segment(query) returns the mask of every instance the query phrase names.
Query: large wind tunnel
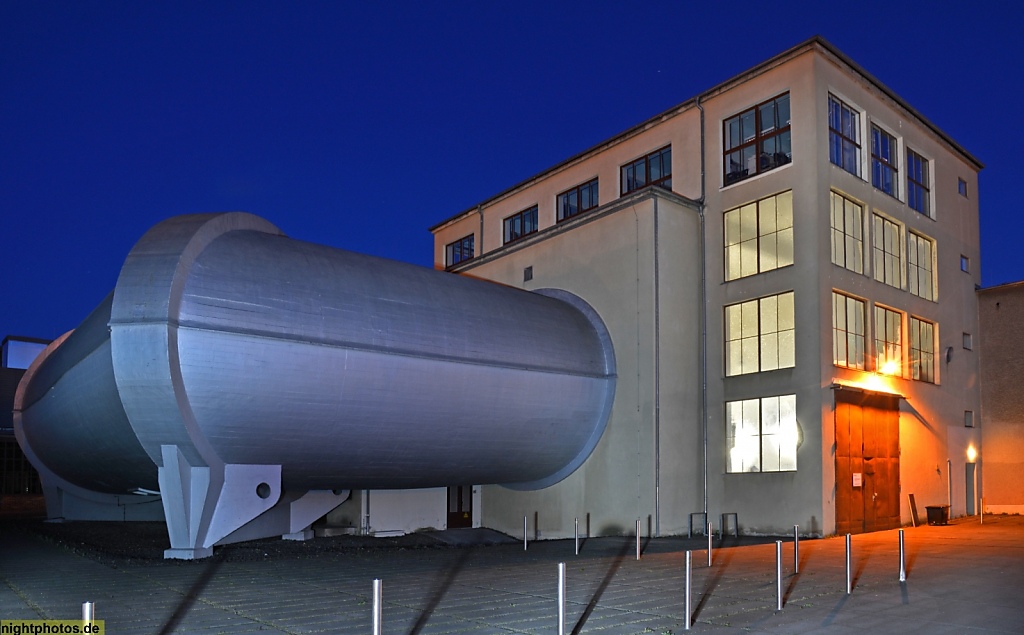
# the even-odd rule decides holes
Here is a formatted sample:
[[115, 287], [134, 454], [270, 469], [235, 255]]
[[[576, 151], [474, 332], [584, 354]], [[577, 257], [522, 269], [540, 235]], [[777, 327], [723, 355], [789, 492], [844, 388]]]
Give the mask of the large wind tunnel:
[[113, 292], [74, 330], [50, 345], [25, 374], [15, 400], [15, 429], [20, 444], [43, 478], [49, 516], [56, 518], [165, 518], [171, 543], [166, 557], [195, 558], [211, 554], [214, 545], [267, 536], [308, 537], [311, 523], [347, 498], [350, 489], [419, 488], [474, 483], [533, 490], [555, 484], [580, 466], [599, 442], [610, 412], [615, 388], [615, 363], [610, 338], [598, 315], [581, 299], [558, 289], [533, 292], [290, 239], [265, 220], [243, 212], [174, 217], [150, 229], [129, 253]]

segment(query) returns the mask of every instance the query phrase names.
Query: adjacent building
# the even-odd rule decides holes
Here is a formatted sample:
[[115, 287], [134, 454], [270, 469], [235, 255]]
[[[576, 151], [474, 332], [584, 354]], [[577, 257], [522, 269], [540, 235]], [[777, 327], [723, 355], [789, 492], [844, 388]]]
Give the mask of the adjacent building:
[[436, 267], [530, 290], [561, 288], [589, 302], [605, 322], [614, 345], [619, 381], [611, 418], [599, 446], [581, 468], [557, 485], [533, 492], [487, 485], [452, 488], [474, 523], [519, 535], [525, 515], [539, 537], [571, 537], [576, 517], [595, 535], [629, 532], [639, 518], [654, 534], [679, 534], [734, 512], [742, 531], [769, 533], [792, 531], [818, 535], [887, 529], [911, 522], [911, 505], [950, 505], [952, 516], [974, 513], [980, 460], [978, 332], [979, 237], [978, 174], [981, 163], [896, 94], [830, 44], [816, 37], [432, 227]]

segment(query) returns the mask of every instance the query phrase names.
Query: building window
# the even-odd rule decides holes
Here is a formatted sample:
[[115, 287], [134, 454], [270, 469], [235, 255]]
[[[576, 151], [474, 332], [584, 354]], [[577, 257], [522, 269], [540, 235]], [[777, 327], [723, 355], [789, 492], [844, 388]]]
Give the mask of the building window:
[[728, 459], [726, 472], [735, 473], [793, 471], [797, 469], [797, 451], [800, 436], [795, 411], [796, 395], [784, 395], [757, 399], [726, 402], [726, 440]]
[[592, 180], [577, 186], [556, 196], [557, 223], [563, 221], [576, 215], [598, 207], [598, 178]]
[[621, 191], [623, 195], [650, 185], [654, 185], [671, 190], [672, 182], [671, 147], [668, 146], [647, 155], [621, 167]]
[[790, 120], [790, 96], [785, 93], [755, 106], [723, 121], [724, 157], [724, 184], [728, 185], [789, 163], [792, 159]]
[[472, 234], [446, 245], [446, 267], [451, 267], [474, 257], [474, 236]]
[[925, 215], [930, 216], [929, 161], [908, 148], [907, 153], [907, 202], [911, 208]]
[[960, 260], [960, 264], [962, 272], [970, 272], [970, 261], [967, 256], [961, 255]]
[[831, 212], [831, 250], [833, 263], [858, 273], [863, 273], [863, 208], [858, 204], [835, 192], [830, 192]]
[[901, 229], [898, 224], [878, 214], [873, 214], [873, 223], [874, 278], [878, 281], [897, 288], [902, 288], [902, 264]]
[[935, 327], [933, 323], [910, 316], [909, 320], [910, 362], [910, 375], [912, 379], [934, 383], [935, 379], [934, 367], [935, 347], [934, 337], [935, 333]]
[[958, 192], [961, 196], [966, 197], [968, 196], [968, 188], [967, 183], [963, 178], [958, 178]]
[[887, 375], [902, 376], [903, 357], [902, 334], [902, 313], [875, 305], [875, 340], [876, 370]]
[[964, 426], [970, 428], [974, 428], [974, 415], [973, 411], [965, 411], [964, 416]]
[[872, 185], [878, 189], [894, 197], [898, 197], [897, 186], [898, 164], [897, 142], [896, 138], [873, 124], [871, 128], [872, 176]]
[[969, 333], [963, 333], [962, 342], [963, 340], [963, 348], [966, 350], [972, 350], [972, 335]]
[[829, 94], [829, 143], [830, 159], [832, 163], [857, 176], [861, 176], [861, 163], [860, 154], [861, 150], [860, 133], [860, 113], [837, 98]]
[[793, 227], [792, 192], [788, 191], [724, 212], [726, 280], [732, 280], [793, 264]]
[[536, 205], [504, 219], [503, 224], [504, 245], [530, 234], [537, 232], [538, 228], [538, 208]]
[[908, 232], [908, 286], [911, 293], [928, 300], [936, 300], [936, 296], [934, 268], [934, 243], [929, 239], [914, 232]]
[[795, 366], [795, 338], [794, 293], [788, 292], [725, 307], [726, 353], [726, 376], [732, 376], [786, 368]]
[[837, 292], [832, 293], [833, 352], [833, 363], [837, 366], [861, 370], [865, 370], [865, 302]]

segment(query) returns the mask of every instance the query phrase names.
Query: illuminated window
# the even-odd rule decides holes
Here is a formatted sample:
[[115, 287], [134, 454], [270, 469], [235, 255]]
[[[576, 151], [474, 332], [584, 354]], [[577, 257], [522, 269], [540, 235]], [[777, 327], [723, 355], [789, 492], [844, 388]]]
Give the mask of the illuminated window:
[[927, 216], [930, 216], [929, 167], [929, 161], [908, 148], [907, 153], [907, 203], [909, 207]]
[[861, 370], [865, 370], [865, 302], [833, 291], [832, 298], [833, 347], [833, 363], [837, 366]]
[[474, 257], [474, 236], [472, 234], [446, 245], [446, 267], [450, 267], [470, 259]]
[[878, 214], [873, 214], [873, 223], [874, 278], [878, 281], [897, 288], [902, 288], [902, 264], [901, 227], [896, 223]]
[[903, 355], [902, 334], [902, 314], [898, 312], [876, 305], [875, 310], [875, 324], [874, 329], [875, 339], [876, 369], [883, 374], [895, 376], [902, 376]]
[[724, 159], [724, 184], [728, 185], [792, 162], [790, 119], [790, 96], [786, 93], [766, 101], [723, 121]]
[[898, 172], [898, 143], [897, 138], [873, 124], [871, 128], [872, 174], [872, 184], [877, 188], [893, 197], [898, 197], [898, 184], [897, 180]]
[[929, 239], [914, 232], [908, 232], [907, 256], [908, 266], [908, 288], [911, 293], [928, 300], [936, 300], [935, 277], [933, 264], [934, 260], [934, 243]]
[[795, 366], [795, 337], [794, 292], [788, 292], [725, 307], [726, 365], [726, 376], [732, 376], [786, 368]]
[[909, 317], [909, 337], [910, 347], [909, 364], [910, 378], [917, 380], [934, 383], [935, 379], [934, 365], [935, 361], [935, 324], [915, 317]]
[[726, 280], [731, 280], [793, 264], [793, 228], [792, 191], [787, 191], [725, 212], [724, 219]]
[[628, 164], [621, 166], [621, 191], [623, 195], [649, 185], [654, 185], [671, 190], [672, 182], [671, 147], [669, 146], [651, 153]]
[[861, 176], [861, 169], [860, 116], [859, 112], [832, 95], [829, 95], [829, 147], [830, 159], [832, 163], [857, 176]]
[[860, 205], [835, 192], [830, 192], [831, 212], [831, 250], [833, 263], [858, 273], [863, 273], [864, 250], [863, 243], [863, 210]]
[[504, 219], [503, 224], [503, 240], [504, 244], [508, 244], [525, 236], [537, 232], [537, 226], [538, 208], [536, 205]]
[[557, 222], [563, 221], [576, 215], [598, 207], [598, 179], [595, 178], [558, 195], [556, 201]]
[[800, 436], [795, 411], [796, 395], [783, 395], [772, 397], [726, 402], [726, 426], [727, 472], [734, 473], [792, 471], [797, 470], [797, 451]]

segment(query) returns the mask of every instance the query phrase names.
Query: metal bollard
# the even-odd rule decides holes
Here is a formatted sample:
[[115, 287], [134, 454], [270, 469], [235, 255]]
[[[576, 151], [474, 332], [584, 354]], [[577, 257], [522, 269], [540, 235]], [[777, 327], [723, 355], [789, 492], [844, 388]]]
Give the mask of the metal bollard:
[[95, 617], [95, 603], [86, 601], [82, 605], [82, 621], [88, 624], [90, 624], [94, 621]]
[[712, 546], [713, 538], [713, 527], [710, 521], [707, 524], [707, 561], [708, 567], [711, 567], [713, 559], [712, 554], [713, 544]]
[[574, 519], [574, 532], [575, 552], [578, 557], [580, 547], [579, 538], [578, 517]]
[[902, 583], [906, 581], [905, 555], [904, 534], [904, 530], [900, 528], [899, 533], [899, 581]]
[[557, 629], [558, 635], [564, 635], [565, 631], [564, 627], [565, 625], [565, 563], [558, 563], [558, 625]]
[[794, 525], [794, 574], [799, 573], [799, 525]]
[[685, 554], [685, 630], [690, 630], [692, 622], [691, 595], [692, 577], [692, 562], [691, 551], [687, 550]]
[[782, 560], [782, 541], [776, 541], [776, 563], [777, 585], [777, 611], [781, 611], [783, 607]]
[[641, 557], [641, 546], [640, 519], [636, 519], [636, 560], [639, 561]]
[[851, 534], [847, 533], [846, 536], [846, 543], [845, 541], [846, 549], [846, 594], [852, 594], [852, 577], [851, 554]]
[[382, 581], [379, 579], [373, 579], [373, 614], [372, 621], [373, 635], [381, 635], [382, 631]]
[[528, 550], [527, 549], [528, 543], [528, 517], [524, 514], [523, 527], [523, 537], [524, 535], [523, 543], [524, 551]]
[[980, 524], [983, 524], [984, 520], [984, 498], [979, 498], [979, 512]]

